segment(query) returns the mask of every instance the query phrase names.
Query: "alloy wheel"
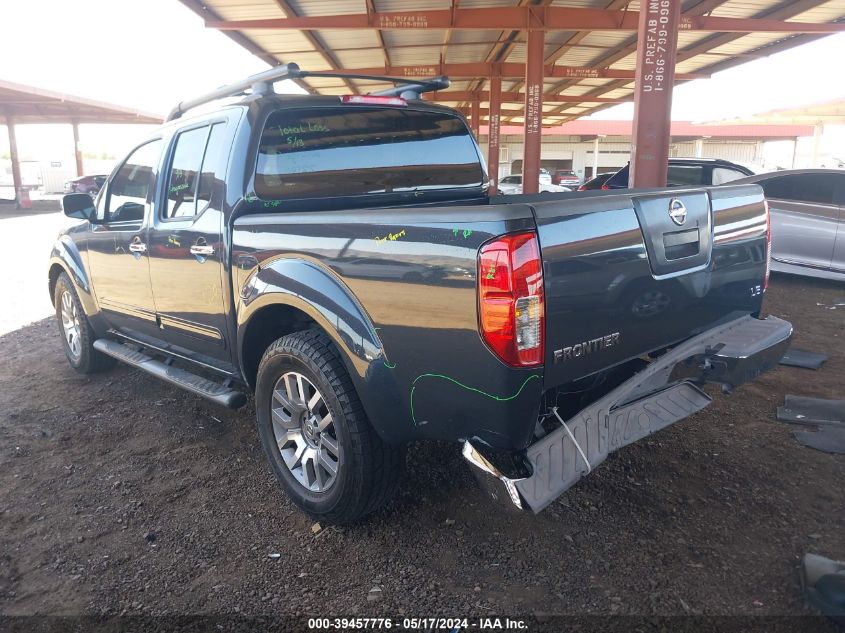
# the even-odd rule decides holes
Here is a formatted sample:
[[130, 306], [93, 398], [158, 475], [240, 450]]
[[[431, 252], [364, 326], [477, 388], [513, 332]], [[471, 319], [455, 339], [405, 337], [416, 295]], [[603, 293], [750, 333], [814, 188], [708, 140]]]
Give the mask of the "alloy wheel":
[[70, 352], [74, 359], [79, 359], [82, 351], [80, 335], [81, 327], [78, 313], [76, 305], [70, 292], [66, 290], [62, 293], [61, 300], [61, 317], [64, 334]]
[[274, 435], [283, 461], [298, 482], [309, 491], [321, 493], [328, 491], [335, 482], [342, 457], [331, 413], [323, 396], [314, 384], [303, 374], [291, 371], [282, 375], [274, 386], [271, 407], [271, 416]]

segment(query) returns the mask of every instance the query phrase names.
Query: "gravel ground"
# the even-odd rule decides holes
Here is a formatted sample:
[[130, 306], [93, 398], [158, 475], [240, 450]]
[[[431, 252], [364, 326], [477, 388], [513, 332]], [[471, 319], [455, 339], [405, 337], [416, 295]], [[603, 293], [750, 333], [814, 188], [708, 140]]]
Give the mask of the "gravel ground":
[[845, 367], [845, 310], [821, 306], [845, 295], [845, 284], [776, 276], [766, 301], [768, 311], [794, 321], [797, 346], [830, 353], [830, 361], [819, 372], [781, 367], [728, 397], [716, 394], [714, 404], [699, 414], [618, 453], [540, 515], [503, 515], [488, 505], [453, 445], [429, 443], [412, 446], [401, 494], [390, 506], [357, 526], [312, 531], [312, 522], [285, 499], [262, 456], [250, 406], [236, 413], [219, 409], [125, 366], [92, 378], [76, 375], [65, 362], [52, 318], [0, 336], [0, 614], [186, 614], [356, 615], [619, 614], [806, 615], [796, 572], [799, 559], [807, 550], [845, 560], [845, 458], [804, 449], [791, 436], [791, 428], [773, 419], [785, 393], [842, 398]]

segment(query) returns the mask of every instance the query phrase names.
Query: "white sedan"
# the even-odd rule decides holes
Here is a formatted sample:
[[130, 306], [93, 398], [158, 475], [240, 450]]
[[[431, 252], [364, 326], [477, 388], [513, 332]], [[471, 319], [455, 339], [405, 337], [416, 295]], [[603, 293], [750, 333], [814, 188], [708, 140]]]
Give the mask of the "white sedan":
[[[521, 174], [506, 176], [501, 178], [498, 187], [499, 193], [505, 195], [521, 194], [523, 192], [522, 183], [522, 176]], [[539, 184], [539, 193], [554, 192], [567, 192], [572, 190], [567, 187], [556, 185], [546, 182], [541, 178]]]

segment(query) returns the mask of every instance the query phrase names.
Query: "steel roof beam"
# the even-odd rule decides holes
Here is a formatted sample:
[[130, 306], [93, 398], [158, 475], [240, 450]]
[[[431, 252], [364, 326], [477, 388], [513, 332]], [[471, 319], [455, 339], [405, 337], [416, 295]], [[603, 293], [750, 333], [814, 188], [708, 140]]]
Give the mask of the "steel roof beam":
[[[496, 40], [496, 42], [491, 43], [491, 47], [484, 59], [485, 62], [503, 62], [511, 52], [519, 39], [520, 31], [514, 30], [502, 30]], [[517, 0], [517, 7], [521, 8], [529, 6], [546, 5], [550, 4], [551, 0]], [[483, 89], [488, 77], [481, 77], [470, 83], [475, 83], [469, 90], [476, 91]], [[445, 58], [440, 62], [446, 62]]]
[[[525, 65], [521, 63], [494, 63], [479, 62], [475, 63], [458, 63], [426, 64], [410, 66], [397, 66], [375, 67], [353, 69], [343, 68], [337, 72], [364, 75], [388, 75], [398, 77], [412, 77], [416, 78], [443, 75], [453, 78], [467, 78], [488, 77], [495, 74], [503, 78], [524, 78]], [[545, 65], [544, 70], [544, 78], [611, 79], [626, 79], [633, 80], [635, 75], [633, 70], [624, 70], [605, 68], [592, 68], [567, 66]], [[688, 73], [676, 75], [681, 78], [689, 79], [708, 78], [709, 75], [698, 73]]]
[[[826, 0], [788, 0], [775, 7], [758, 14], [757, 18], [780, 20], [787, 20], [824, 4]], [[679, 49], [677, 59], [678, 63], [693, 56], [693, 51], [707, 53], [714, 48], [727, 44], [734, 41], [743, 35], [730, 34], [715, 34], [707, 39], [704, 47], [699, 43], [685, 49]], [[626, 86], [627, 82], [617, 81], [590, 91], [588, 95], [595, 96], [601, 95]], [[756, 51], [773, 53], [790, 48], [787, 44], [788, 40], [784, 40], [760, 48]], [[617, 58], [612, 57], [597, 60], [593, 63], [600, 64], [610, 63], [635, 51], [635, 43], [631, 49], [620, 51]], [[737, 64], [725, 62], [718, 62], [703, 69], [708, 72], [715, 72]], [[803, 42], [820, 37], [820, 35], [799, 35], [794, 39], [799, 39]], [[607, 106], [600, 105], [591, 108], [585, 113], [577, 116], [588, 115]], [[701, 3], [692, 9], [694, 11], [705, 3]], [[685, 81], [680, 78], [676, 75], [676, 81]], [[566, 120], [571, 120], [576, 117], [569, 116]]]
[[[582, 41], [590, 35], [592, 31], [580, 31], [575, 33], [562, 44], [546, 59], [546, 63], [554, 63], [573, 47], [589, 47], [589, 45], [583, 45]], [[690, 16], [696, 16], [708, 13], [726, 2], [728, 0], [703, 0], [685, 8], [683, 14]], [[629, 0], [612, 0], [604, 9], [609, 10], [625, 9], [628, 4]], [[630, 52], [634, 52], [636, 48], [636, 36], [633, 37], [633, 44], [630, 40], [621, 46], [628, 47]], [[570, 81], [565, 81], [555, 86], [555, 90], [560, 90], [562, 86], [577, 83]], [[611, 56], [614, 49], [609, 50], [605, 47], [596, 47], [605, 51], [605, 56]], [[602, 67], [612, 65], [609, 63], [601, 63]]]
[[[544, 64], [545, 30], [529, 30], [526, 47], [526, 58], [524, 82], [526, 88], [524, 106], [523, 141], [523, 162], [522, 166], [523, 180], [523, 194], [539, 194], [539, 182], [541, 163], [541, 152], [544, 80], [545, 69]], [[538, 11], [537, 21], [541, 20]]]
[[[313, 47], [316, 52], [333, 68], [339, 67], [340, 65], [335, 55], [328, 50], [323, 40], [316, 34], [310, 31], [306, 31], [301, 34]], [[275, 0], [279, 8], [286, 17], [298, 17], [297, 13], [291, 6], [287, 0]], [[356, 88], [350, 81], [345, 80], [345, 84], [351, 91], [355, 92]]]
[[[470, 101], [477, 95], [481, 101], [490, 101], [491, 95], [490, 91], [437, 91], [425, 95], [426, 100], [441, 102], [459, 102]], [[630, 101], [630, 99], [597, 98], [586, 98], [576, 95], [563, 95], [546, 93], [543, 97], [544, 103], [603, 103], [616, 104]], [[502, 92], [500, 98], [502, 103], [523, 103], [526, 95], [521, 92], [509, 91]]]
[[[609, 66], [631, 54], [636, 52], [636, 34], [617, 45], [606, 50], [600, 58], [592, 61], [590, 65], [603, 67]], [[702, 0], [698, 2], [693, 2], [683, 8], [682, 16], [698, 16], [706, 14], [714, 10], [726, 2], [728, 0]], [[556, 92], [577, 84], [577, 80], [564, 80], [553, 86], [552, 90]], [[563, 46], [552, 54], [547, 61], [556, 62], [565, 52]], [[579, 41], [591, 33], [588, 31], [581, 31], [567, 41]], [[616, 1], [605, 8], [611, 9], [619, 8]], [[560, 107], [553, 112], [561, 112]], [[614, 82], [615, 85], [623, 82]], [[589, 93], [597, 92], [598, 89]]]
[[665, 0], [661, 2], [648, 2], [640, 13], [634, 99], [634, 111], [631, 150], [629, 184], [630, 188], [663, 187], [667, 186], [667, 173], [671, 139], [671, 111], [675, 73], [678, 36], [681, 11], [681, 0]]
[[[506, 109], [500, 108], [500, 114], [503, 116], [507, 114], [509, 118], [524, 118], [524, 108], [514, 109]], [[483, 122], [490, 114], [490, 108], [479, 107], [480, 118]], [[569, 115], [561, 114], [557, 114], [553, 115], [549, 112], [545, 111], [543, 115], [544, 120], [554, 118], [565, 118]], [[464, 114], [469, 118], [471, 114], [471, 106], [465, 106], [463, 107], [455, 107], [454, 109]], [[519, 124], [511, 124], [514, 125], [521, 125]]]
[[[380, 48], [385, 65], [389, 65], [391, 63], [387, 47], [382, 32], [378, 30], [377, 35]], [[368, 15], [376, 12], [373, 0], [366, 0], [366, 9]]]
[[[285, 18], [242, 20], [206, 20], [206, 26], [224, 31], [260, 30], [264, 29], [310, 31], [324, 29], [338, 30], [343, 29], [409, 30], [422, 29], [482, 30], [497, 29], [560, 31], [604, 30], [609, 31], [636, 31], [640, 12], [633, 11], [545, 6], [513, 7], [448, 9], [410, 12], [348, 14], [321, 16], [292, 16]], [[684, 15], [680, 18], [679, 31], [707, 31], [725, 33], [771, 33], [804, 34], [836, 33], [845, 31], [845, 24], [833, 23], [808, 23], [766, 18], [736, 18], [712, 16]]]

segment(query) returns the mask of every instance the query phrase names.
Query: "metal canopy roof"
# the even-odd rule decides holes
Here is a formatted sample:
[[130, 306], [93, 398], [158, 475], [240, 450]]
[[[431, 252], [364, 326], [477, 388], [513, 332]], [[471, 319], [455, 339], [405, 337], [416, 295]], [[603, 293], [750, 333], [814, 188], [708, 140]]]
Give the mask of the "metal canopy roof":
[[19, 123], [126, 123], [157, 124], [163, 121], [162, 116], [107, 103], [41, 89], [7, 81], [0, 80], [0, 117]]
[[[546, 31], [545, 50], [546, 73], [543, 123], [549, 125], [572, 120], [619, 102], [632, 100], [639, 0], [366, 0], [179, 0], [203, 18], [209, 27], [217, 28], [268, 63], [297, 62], [304, 70], [345, 70], [416, 77], [443, 74], [452, 77], [452, 87], [434, 96], [438, 101], [465, 108], [478, 92], [483, 114], [492, 72], [501, 73], [504, 95], [502, 107], [503, 122], [522, 123], [526, 28], [529, 23]], [[684, 0], [679, 38], [676, 80], [687, 81], [822, 37], [826, 34], [845, 30], [845, 0]], [[371, 91], [385, 86], [356, 80], [310, 78], [299, 83], [309, 91], [328, 95]]]
[[795, 107], [778, 109], [723, 121], [712, 122], [711, 125], [761, 125], [774, 124], [807, 125], [812, 126], [828, 124], [845, 124], [845, 98]]

